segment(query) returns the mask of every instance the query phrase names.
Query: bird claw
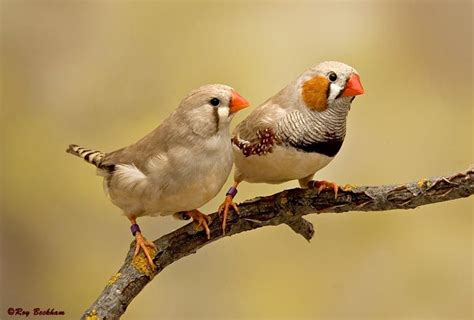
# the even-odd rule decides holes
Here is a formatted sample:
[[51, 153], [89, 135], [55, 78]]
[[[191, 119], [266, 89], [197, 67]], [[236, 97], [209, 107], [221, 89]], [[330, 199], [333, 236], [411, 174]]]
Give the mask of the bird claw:
[[154, 252], [157, 252], [157, 248], [154, 243], [149, 241], [145, 238], [143, 236], [140, 232], [136, 232], [135, 235], [136, 242], [134, 254], [134, 258], [139, 254], [140, 250], [141, 249], [142, 249], [151, 268], [154, 270], [156, 269], [156, 265], [154, 263], [149, 250], [150, 247]]
[[323, 190], [327, 189], [331, 189], [333, 190], [335, 195], [335, 199], [337, 199], [337, 198], [339, 187], [336, 183], [330, 182], [324, 180], [320, 181], [313, 181], [313, 187], [317, 189], [318, 196]]
[[211, 223], [211, 218], [197, 210], [193, 210], [186, 213], [194, 221], [196, 230], [199, 230], [204, 229], [205, 232], [208, 240], [210, 239], [210, 230], [208, 225]]
[[225, 232], [228, 214], [229, 211], [229, 207], [232, 207], [237, 214], [240, 214], [240, 212], [237, 205], [233, 202], [233, 198], [231, 195], [227, 195], [223, 203], [219, 206], [218, 213], [219, 217], [221, 217], [222, 221], [222, 227], [223, 235], [225, 235]]

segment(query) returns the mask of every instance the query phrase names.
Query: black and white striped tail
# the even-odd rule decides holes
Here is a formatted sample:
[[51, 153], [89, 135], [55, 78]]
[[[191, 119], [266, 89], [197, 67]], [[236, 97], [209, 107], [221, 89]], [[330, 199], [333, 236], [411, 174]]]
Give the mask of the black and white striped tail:
[[101, 162], [103, 158], [105, 155], [105, 153], [98, 151], [87, 149], [74, 144], [71, 144], [66, 151], [67, 152], [74, 155], [82, 158], [89, 163], [93, 164], [94, 165], [99, 168], [101, 167]]

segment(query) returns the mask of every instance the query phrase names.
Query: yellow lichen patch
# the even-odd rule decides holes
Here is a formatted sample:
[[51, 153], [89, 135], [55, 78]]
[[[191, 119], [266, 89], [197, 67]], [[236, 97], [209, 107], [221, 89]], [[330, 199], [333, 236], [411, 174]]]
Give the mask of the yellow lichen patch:
[[426, 182], [427, 184], [427, 180], [424, 178], [423, 178], [417, 182], [417, 184], [418, 188], [422, 188], [425, 184]]
[[347, 184], [345, 185], [341, 188], [344, 191], [351, 191], [359, 186], [351, 184]]
[[93, 310], [92, 310], [90, 314], [86, 316], [86, 320], [100, 320], [100, 319], [97, 315], [97, 313], [95, 309]]
[[284, 197], [280, 198], [280, 204], [284, 205], [285, 204], [288, 202], [288, 198], [287, 197]]
[[320, 76], [316, 76], [304, 82], [302, 88], [302, 97], [307, 107], [315, 110], [320, 112], [327, 109], [327, 94], [329, 86], [329, 81], [324, 77]]
[[121, 273], [118, 273], [114, 275], [109, 279], [108, 284], [109, 286], [116, 282], [120, 277], [121, 275]]
[[[154, 276], [154, 267], [151, 266], [142, 250], [138, 255], [134, 257], [132, 261], [132, 265], [141, 273], [146, 275], [151, 278]], [[149, 248], [149, 252], [152, 258], [156, 256], [157, 252], [158, 251], [153, 248]]]

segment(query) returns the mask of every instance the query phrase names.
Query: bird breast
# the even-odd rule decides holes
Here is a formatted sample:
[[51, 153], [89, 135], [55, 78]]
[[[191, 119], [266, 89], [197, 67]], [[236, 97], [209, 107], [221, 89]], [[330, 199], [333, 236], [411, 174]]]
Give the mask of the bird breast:
[[151, 174], [153, 183], [159, 190], [160, 195], [157, 202], [150, 198], [148, 202], [151, 208], [147, 211], [158, 211], [162, 214], [167, 214], [182, 211], [192, 210], [200, 207], [215, 197], [225, 182], [231, 170], [233, 161], [230, 140], [230, 136], [224, 137], [216, 136], [205, 140], [202, 144], [197, 144], [191, 147], [178, 148], [168, 153], [168, 162], [167, 169], [160, 171], [156, 171]]

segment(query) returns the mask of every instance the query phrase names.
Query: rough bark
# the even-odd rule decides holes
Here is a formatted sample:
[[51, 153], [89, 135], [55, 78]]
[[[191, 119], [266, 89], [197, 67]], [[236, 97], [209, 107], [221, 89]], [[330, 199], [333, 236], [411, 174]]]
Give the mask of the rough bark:
[[328, 190], [320, 193], [312, 189], [290, 189], [270, 196], [260, 197], [239, 204], [240, 216], [233, 212], [229, 215], [227, 231], [223, 236], [220, 220], [216, 212], [210, 215], [212, 222], [209, 226], [211, 231], [211, 239], [207, 240], [204, 232], [196, 231], [192, 223], [186, 225], [154, 241], [158, 249], [155, 259], [157, 270], [152, 273], [146, 266], [145, 260], [141, 257], [132, 261], [134, 242], [133, 242], [124, 262], [117, 274], [111, 279], [97, 299], [85, 312], [82, 319], [119, 319], [133, 299], [151, 280], [167, 266], [183, 257], [194, 253], [201, 247], [224, 237], [266, 226], [286, 225], [309, 241], [314, 233], [313, 225], [302, 217], [306, 214], [316, 213], [339, 213], [351, 211], [382, 211], [398, 209], [412, 209], [419, 206], [471, 196], [474, 192], [474, 168], [472, 167], [466, 171], [447, 177], [437, 177], [399, 185], [368, 186], [348, 188], [340, 191], [336, 199], [333, 192]]

